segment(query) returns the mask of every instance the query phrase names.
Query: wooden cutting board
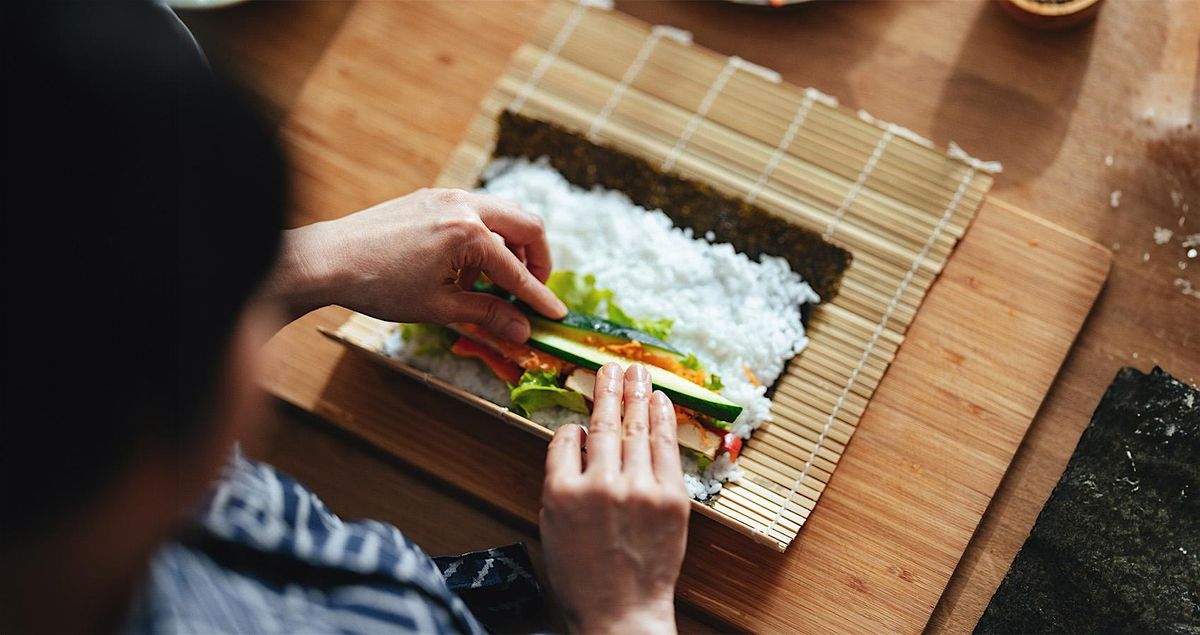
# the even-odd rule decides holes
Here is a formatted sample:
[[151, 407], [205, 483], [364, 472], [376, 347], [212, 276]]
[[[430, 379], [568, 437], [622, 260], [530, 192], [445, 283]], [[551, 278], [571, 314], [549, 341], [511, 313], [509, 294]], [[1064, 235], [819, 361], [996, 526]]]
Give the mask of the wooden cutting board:
[[[791, 548], [784, 555], [760, 548], [734, 532], [700, 516], [694, 520], [679, 596], [742, 630], [919, 630], [924, 626], [1106, 277], [1110, 256], [1103, 248], [993, 199], [985, 204], [914, 320], [906, 340], [875, 395], [821, 503]], [[283, 128], [294, 161], [299, 217], [314, 220], [336, 216], [421, 185], [450, 153], [482, 97], [539, 11], [530, 5], [362, 4], [350, 15], [310, 79]], [[345, 319], [346, 311], [334, 307], [312, 314], [285, 329], [272, 341], [265, 383], [271, 391], [525, 521], [536, 522], [544, 443], [349, 353], [316, 332], [319, 326], [334, 328]], [[397, 33], [427, 35], [397, 44]]]

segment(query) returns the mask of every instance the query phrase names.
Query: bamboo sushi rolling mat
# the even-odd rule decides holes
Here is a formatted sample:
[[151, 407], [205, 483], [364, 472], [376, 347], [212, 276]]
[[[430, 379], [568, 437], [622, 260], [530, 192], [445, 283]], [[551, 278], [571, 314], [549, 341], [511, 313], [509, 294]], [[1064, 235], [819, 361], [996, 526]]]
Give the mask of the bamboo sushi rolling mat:
[[[958, 254], [929, 298], [903, 352], [897, 350], [923, 296], [980, 204], [990, 180], [971, 165], [926, 148], [895, 127], [875, 126], [827, 105], [821, 95], [779, 85], [768, 73], [690, 46], [670, 30], [652, 29], [617, 14], [555, 3], [531, 43], [521, 49], [443, 173], [442, 184], [471, 185], [487, 157], [495, 115], [506, 106], [589, 133], [602, 141], [732, 192], [755, 198], [758, 205], [829, 235], [856, 255], [837, 298], [813, 314], [811, 345], [777, 394], [777, 420], [756, 434], [744, 457], [752, 477], [725, 492], [715, 508], [722, 517], [782, 548], [792, 539], [829, 484], [826, 507], [785, 556], [758, 549], [700, 522], [695, 522], [681, 596], [747, 629], [795, 626], [777, 604], [805, 606], [811, 627], [910, 627], [923, 625], [1104, 278], [1108, 257], [1100, 248], [1007, 206], [990, 202]], [[513, 444], [500, 449], [450, 430], [425, 429], [426, 451], [410, 447], [397, 414], [421, 415], [437, 402], [416, 386], [390, 383], [350, 360], [322, 358], [337, 354], [311, 341], [313, 324], [338, 327], [346, 312], [334, 311], [311, 317], [277, 337], [269, 385], [277, 393], [528, 520], [535, 520], [541, 468], [536, 446], [498, 430], [488, 434]], [[348, 24], [317, 71], [284, 129], [297, 159], [312, 164], [303, 171], [324, 182], [374, 153], [341, 143], [328, 117], [347, 105], [346, 95], [366, 87], [336, 73], [341, 47], [358, 56], [389, 18], [367, 4]], [[384, 131], [396, 113], [368, 109], [354, 125]], [[871, 593], [877, 601], [846, 606], [846, 590]], [[893, 357], [897, 362], [867, 411], [866, 405]], [[357, 119], [375, 96], [359, 93]], [[828, 479], [844, 451], [847, 459], [833, 484]], [[864, 428], [854, 445], [846, 447], [857, 422]], [[981, 355], [975, 368], [958, 349]], [[816, 605], [828, 606], [828, 616], [813, 620]], [[991, 335], [996, 351], [979, 350]], [[1016, 354], [1017, 335], [1029, 352]], [[464, 414], [447, 405], [447, 419]], [[1037, 244], [1040, 263], [1028, 258]]]
[[[687, 177], [710, 184], [846, 246], [855, 254], [836, 298], [817, 307], [807, 330], [809, 345], [791, 364], [776, 386], [770, 422], [756, 432], [738, 461], [746, 476], [726, 486], [713, 504], [693, 507], [782, 552], [791, 543], [814, 508], [928, 288], [970, 222], [992, 180], [974, 166], [909, 139], [894, 126], [871, 124], [841, 109], [819, 93], [782, 84], [770, 71], [691, 45], [685, 33], [648, 25], [619, 13], [562, 0], [552, 4], [532, 40], [519, 49], [437, 182], [440, 187], [474, 188], [494, 148], [503, 109], [560, 125]], [[370, 349], [378, 347], [390, 326], [367, 318], [348, 323], [341, 336]], [[506, 413], [479, 400], [471, 401], [508, 420]]]

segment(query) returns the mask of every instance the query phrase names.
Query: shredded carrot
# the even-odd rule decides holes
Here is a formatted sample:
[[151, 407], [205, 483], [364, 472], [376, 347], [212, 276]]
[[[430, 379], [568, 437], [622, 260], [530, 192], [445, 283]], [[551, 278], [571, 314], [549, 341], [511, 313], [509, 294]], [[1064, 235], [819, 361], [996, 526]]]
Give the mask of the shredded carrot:
[[677, 403], [672, 405], [676, 415], [677, 421], [689, 420], [697, 423], [706, 429], [720, 436], [725, 435], [727, 431], [713, 424], [713, 418], [701, 414], [693, 410], [680, 406]]
[[662, 368], [680, 376], [700, 386], [706, 386], [709, 377], [705, 371], [686, 368], [674, 356], [657, 353], [646, 348], [641, 342], [633, 341], [616, 344], [601, 344], [595, 337], [587, 336], [584, 342], [602, 350], [616, 355]]
[[743, 363], [742, 368], [745, 375], [750, 382], [756, 387], [761, 387], [762, 385], [758, 378], [755, 375], [747, 364]]
[[690, 409], [680, 406], [677, 404], [672, 404], [674, 412], [675, 412], [677, 419], [687, 418], [694, 419], [698, 419], [698, 413]]
[[517, 356], [515, 360], [519, 366], [527, 370], [537, 370], [562, 374], [568, 373], [576, 367], [569, 363], [539, 351], [529, 349], [529, 350]]
[[[487, 346], [509, 360], [526, 370], [536, 370], [561, 373], [570, 373], [576, 366], [542, 351], [533, 348], [525, 344], [520, 344], [496, 338], [479, 327], [471, 324], [459, 324], [455, 326], [459, 332]], [[584, 343], [612, 354], [662, 368], [680, 376], [700, 386], [706, 386], [709, 378], [705, 371], [686, 368], [672, 355], [659, 353], [648, 349], [640, 342], [632, 341], [605, 345], [599, 338], [589, 335], [583, 338]]]

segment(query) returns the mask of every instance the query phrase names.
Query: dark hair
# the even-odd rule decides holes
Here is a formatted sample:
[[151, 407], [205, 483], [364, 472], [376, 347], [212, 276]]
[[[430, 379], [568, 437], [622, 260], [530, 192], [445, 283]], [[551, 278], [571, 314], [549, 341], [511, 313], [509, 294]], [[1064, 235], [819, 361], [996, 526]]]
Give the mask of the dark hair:
[[204, 434], [199, 428], [236, 320], [274, 262], [286, 201], [285, 164], [273, 132], [233, 87], [213, 74], [172, 15], [149, 3], [36, 3], [3, 9], [3, 186], [4, 353], [5, 372], [0, 470], [5, 540], [56, 521], [92, 497], [139, 447], [183, 448]]

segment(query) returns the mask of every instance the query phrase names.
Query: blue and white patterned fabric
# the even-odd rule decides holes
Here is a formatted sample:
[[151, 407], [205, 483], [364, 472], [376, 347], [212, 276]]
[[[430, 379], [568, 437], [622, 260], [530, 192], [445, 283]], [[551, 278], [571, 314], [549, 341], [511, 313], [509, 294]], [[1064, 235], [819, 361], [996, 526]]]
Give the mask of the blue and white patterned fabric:
[[544, 596], [541, 587], [533, 573], [533, 567], [526, 549], [522, 543], [447, 557], [438, 557], [434, 559], [450, 589], [459, 594], [475, 615], [490, 631], [505, 632], [528, 629], [530, 619], [542, 609]]
[[375, 521], [345, 522], [330, 512], [312, 492], [267, 465], [247, 460], [238, 452], [232, 458], [221, 481], [191, 532], [163, 548], [152, 562], [146, 586], [126, 628], [133, 633], [478, 633], [486, 631], [447, 582], [462, 590], [477, 593], [494, 602], [496, 589], [518, 589], [521, 601], [505, 596], [498, 607], [502, 614], [540, 604], [541, 594], [522, 544], [445, 560], [446, 576], [427, 555], [392, 526]]

